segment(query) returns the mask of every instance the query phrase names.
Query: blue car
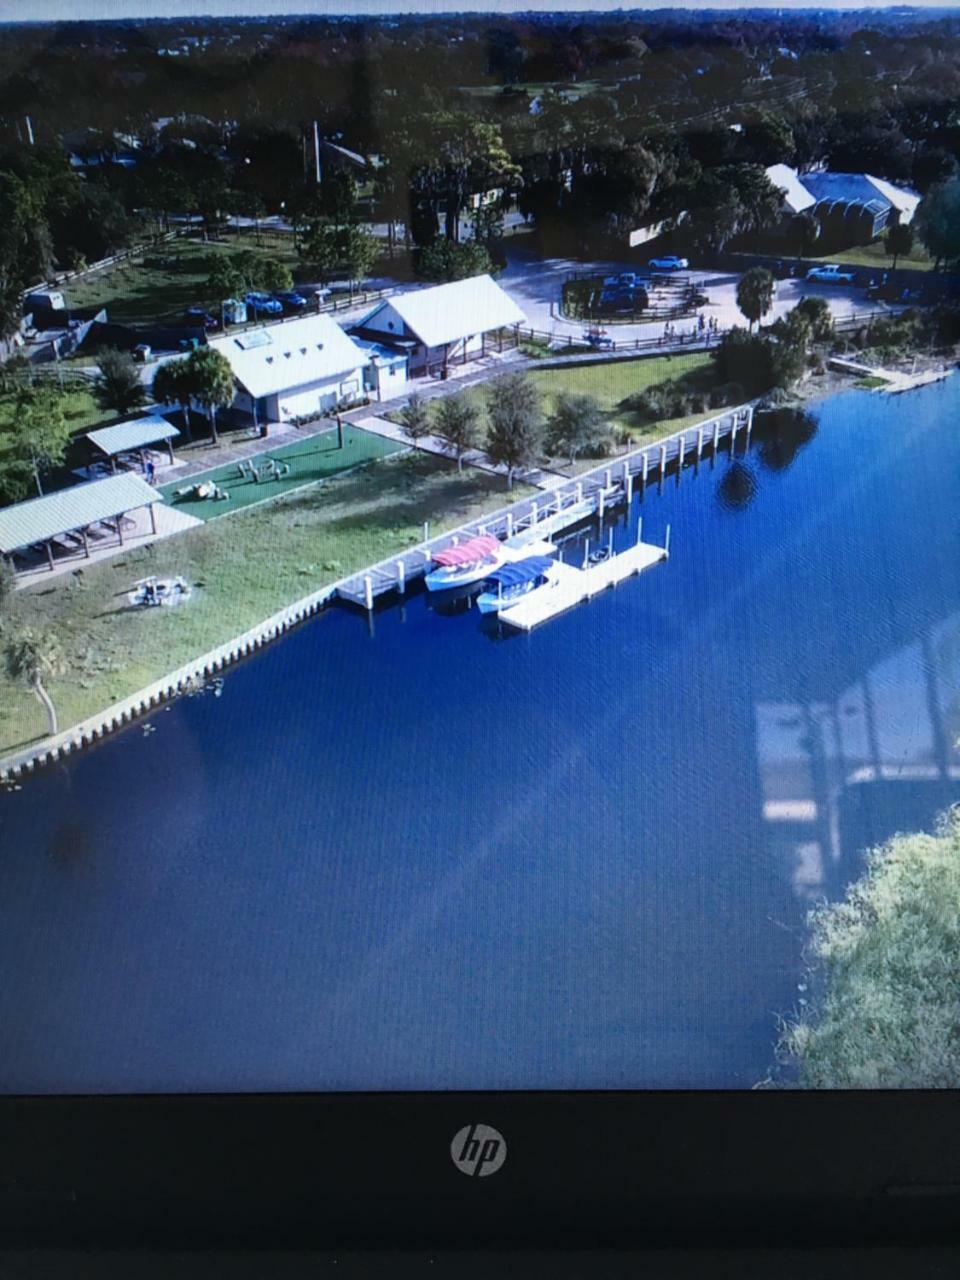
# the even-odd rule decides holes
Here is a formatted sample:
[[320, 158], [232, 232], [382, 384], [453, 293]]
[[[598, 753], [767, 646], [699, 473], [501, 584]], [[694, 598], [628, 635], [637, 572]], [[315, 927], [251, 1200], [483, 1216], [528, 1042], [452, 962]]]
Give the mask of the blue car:
[[286, 290], [282, 291], [277, 291], [273, 296], [286, 309], [297, 311], [302, 311], [307, 305], [307, 300], [305, 296], [295, 290]]
[[247, 305], [255, 315], [259, 314], [278, 315], [283, 313], [283, 306], [281, 302], [268, 294], [262, 292], [252, 291], [246, 295], [245, 301]]

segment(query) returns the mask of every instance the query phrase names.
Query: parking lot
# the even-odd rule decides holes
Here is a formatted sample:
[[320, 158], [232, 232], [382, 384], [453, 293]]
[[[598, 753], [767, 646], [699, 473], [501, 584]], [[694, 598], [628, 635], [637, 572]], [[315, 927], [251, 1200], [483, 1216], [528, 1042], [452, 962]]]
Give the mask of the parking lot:
[[[606, 275], [639, 270], [635, 262], [610, 260], [586, 263], [573, 259], [539, 259], [532, 251], [510, 247], [508, 251], [508, 264], [498, 281], [521, 308], [533, 328], [565, 337], [582, 335], [584, 322], [567, 320], [558, 314], [563, 282], [574, 273]], [[888, 303], [867, 300], [863, 286], [824, 284], [789, 278], [777, 281], [777, 291], [773, 309], [765, 319], [767, 323], [789, 311], [803, 296], [819, 296], [827, 299], [836, 319], [856, 314], [889, 312]], [[694, 270], [680, 273], [678, 277], [695, 280], [710, 300], [702, 310], [706, 319], [715, 318], [721, 330], [747, 324], [735, 301], [739, 275], [731, 272]], [[662, 335], [664, 326], [662, 321], [640, 322], [634, 323], [608, 323], [609, 333], [618, 340], [654, 339]], [[693, 333], [696, 329], [696, 318], [674, 323], [674, 334]]]

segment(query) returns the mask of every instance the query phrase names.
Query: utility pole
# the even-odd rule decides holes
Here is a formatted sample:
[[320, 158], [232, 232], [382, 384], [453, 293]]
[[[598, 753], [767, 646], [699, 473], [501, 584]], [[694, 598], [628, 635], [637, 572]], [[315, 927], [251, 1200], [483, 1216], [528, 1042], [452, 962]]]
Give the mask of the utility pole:
[[314, 154], [315, 166], [315, 179], [318, 186], [322, 181], [322, 176], [318, 122], [314, 119], [313, 126]]
[[34, 133], [31, 119], [28, 114], [25, 118], [25, 122], [29, 145], [32, 147], [35, 143]]

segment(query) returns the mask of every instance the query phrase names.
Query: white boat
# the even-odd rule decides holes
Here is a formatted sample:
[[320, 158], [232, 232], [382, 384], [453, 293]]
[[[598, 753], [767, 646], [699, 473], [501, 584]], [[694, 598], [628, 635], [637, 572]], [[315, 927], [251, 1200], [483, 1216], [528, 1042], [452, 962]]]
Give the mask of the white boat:
[[515, 603], [526, 594], [551, 583], [556, 562], [547, 556], [531, 556], [502, 566], [489, 575], [490, 588], [479, 595], [477, 605], [482, 614], [497, 613]]
[[484, 581], [504, 560], [504, 545], [493, 535], [479, 535], [433, 554], [433, 561], [438, 567], [425, 575], [425, 585], [429, 591], [446, 590]]

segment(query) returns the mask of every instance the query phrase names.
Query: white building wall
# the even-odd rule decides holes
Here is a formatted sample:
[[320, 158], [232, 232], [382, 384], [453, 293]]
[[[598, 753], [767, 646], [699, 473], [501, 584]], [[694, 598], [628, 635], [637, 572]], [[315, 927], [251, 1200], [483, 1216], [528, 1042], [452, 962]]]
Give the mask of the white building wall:
[[358, 399], [363, 395], [363, 381], [362, 366], [331, 379], [286, 391], [268, 397], [268, 411], [272, 419], [278, 421], [319, 412], [329, 412], [342, 402]]
[[364, 328], [399, 337], [404, 336], [405, 332], [404, 322], [389, 302], [385, 302], [376, 312], [364, 321]]

